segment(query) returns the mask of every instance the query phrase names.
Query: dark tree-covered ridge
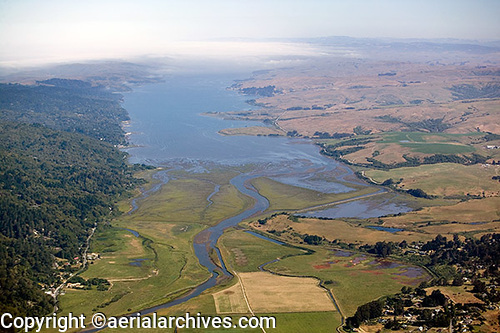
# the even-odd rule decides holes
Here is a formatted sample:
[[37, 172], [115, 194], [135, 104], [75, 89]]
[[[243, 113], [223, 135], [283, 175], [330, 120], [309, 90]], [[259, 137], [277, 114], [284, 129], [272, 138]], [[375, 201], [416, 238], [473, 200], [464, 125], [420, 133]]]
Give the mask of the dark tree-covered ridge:
[[51, 79], [32, 86], [16, 84], [0, 84], [0, 120], [9, 121], [17, 121], [27, 123], [39, 123], [54, 129], [83, 134], [113, 144], [124, 144], [125, 140], [123, 131], [120, 123], [129, 119], [126, 110], [121, 107], [120, 102], [123, 96], [111, 92], [101, 87], [92, 87], [89, 83], [76, 80]]
[[119, 122], [128, 119], [125, 109], [120, 106], [121, 96], [78, 80], [51, 79], [34, 86], [26, 86], [15, 84], [0, 84], [0, 311], [9, 312], [16, 316], [42, 316], [53, 310], [51, 299], [44, 292], [59, 283], [61, 276], [72, 270], [71, 264], [78, 262], [77, 257], [81, 257], [82, 247], [95, 223], [112, 218], [116, 214], [115, 201], [130, 194], [128, 192], [140, 182], [131, 175], [135, 168], [126, 165], [126, 155], [113, 146], [126, 142]]
[[132, 176], [132, 169], [124, 163], [124, 154], [109, 144], [82, 135], [52, 130], [40, 125], [3, 122], [0, 126], [0, 301], [3, 311], [16, 311], [22, 314], [42, 314], [50, 310], [48, 299], [42, 291], [40, 286], [47, 288], [57, 282], [57, 276], [54, 267], [54, 255], [71, 261], [80, 254], [80, 247], [84, 243], [90, 228], [97, 222], [108, 218], [114, 214], [114, 202], [138, 183]]

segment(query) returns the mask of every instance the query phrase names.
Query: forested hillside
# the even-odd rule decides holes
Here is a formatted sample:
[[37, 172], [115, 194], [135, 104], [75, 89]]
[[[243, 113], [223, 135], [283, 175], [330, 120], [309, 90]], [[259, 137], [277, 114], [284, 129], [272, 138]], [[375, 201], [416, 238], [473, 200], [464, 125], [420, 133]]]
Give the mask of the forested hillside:
[[120, 106], [121, 94], [115, 94], [100, 87], [92, 87], [90, 83], [77, 80], [53, 79], [39, 82], [39, 84], [31, 86], [15, 84], [0, 84], [0, 119], [5, 120], [33, 123], [39, 123], [54, 129], [84, 134], [94, 138], [114, 144], [124, 143], [123, 131], [120, 126], [120, 122], [128, 119], [127, 112]]
[[[40, 315], [51, 311], [50, 299], [44, 292], [57, 283], [62, 272], [71, 270], [76, 258], [81, 256], [81, 249], [92, 226], [97, 222], [108, 219], [115, 214], [114, 203], [139, 183], [132, 176], [133, 168], [127, 165], [125, 159], [126, 155], [110, 144], [124, 141], [119, 122], [127, 117], [125, 111], [119, 106], [117, 98], [110, 98], [111, 94], [93, 89], [83, 82], [61, 81], [67, 87], [6, 85], [0, 86], [0, 224], [0, 311], [23, 315]], [[51, 129], [45, 126], [67, 130], [67, 132]]]

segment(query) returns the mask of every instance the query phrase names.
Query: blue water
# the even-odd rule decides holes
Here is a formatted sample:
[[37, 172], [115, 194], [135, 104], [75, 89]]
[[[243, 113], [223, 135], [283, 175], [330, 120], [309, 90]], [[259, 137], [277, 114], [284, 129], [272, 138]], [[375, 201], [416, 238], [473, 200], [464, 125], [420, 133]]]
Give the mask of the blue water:
[[131, 154], [130, 162], [161, 165], [173, 160], [198, 160], [211, 161], [222, 164], [237, 164], [287, 161], [312, 158], [327, 163], [323, 157], [318, 154], [318, 148], [303, 140], [278, 137], [222, 136], [217, 132], [225, 128], [264, 125], [260, 122], [248, 121], [231, 121], [208, 116], [199, 116], [204, 112], [215, 111], [219, 112], [248, 110], [252, 108], [244, 101], [250, 97], [240, 95], [225, 88], [232, 84], [234, 77], [216, 76], [172, 76], [163, 83], [134, 88], [134, 92], [125, 94], [124, 105], [132, 120], [126, 131], [131, 132], [130, 142], [138, 147], [126, 149]]
[[399, 232], [405, 230], [403, 229], [390, 227], [374, 226], [367, 226], [367, 228], [368, 228], [380, 231], [384, 231], [388, 232], [393, 233]]
[[141, 259], [130, 259], [130, 261], [129, 265], [137, 267], [141, 267], [143, 262], [151, 259], [143, 258], [139, 258]]
[[411, 211], [411, 208], [401, 204], [382, 202], [378, 202], [368, 199], [363, 200], [359, 200], [341, 204], [339, 204], [327, 209], [311, 211], [299, 214], [299, 215], [309, 217], [338, 218], [365, 218], [385, 216], [385, 215]]
[[140, 234], [136, 231], [131, 229], [123, 228], [124, 230], [128, 231], [134, 235], [136, 237], [140, 237]]

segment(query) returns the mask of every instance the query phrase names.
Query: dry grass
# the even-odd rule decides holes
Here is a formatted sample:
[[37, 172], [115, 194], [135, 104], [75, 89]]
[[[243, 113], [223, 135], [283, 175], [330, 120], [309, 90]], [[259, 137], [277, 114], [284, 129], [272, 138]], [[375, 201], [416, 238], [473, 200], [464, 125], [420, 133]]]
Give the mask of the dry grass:
[[243, 284], [248, 300], [253, 311], [257, 313], [292, 312], [335, 311], [334, 306], [326, 291], [318, 286], [318, 281], [312, 278], [303, 278], [279, 276], [264, 272], [239, 273], [241, 283]]
[[[359, 125], [376, 132], [402, 130], [404, 126], [397, 123], [384, 122], [376, 118], [383, 115], [397, 117], [406, 122], [413, 122], [431, 118], [442, 118], [454, 127], [448, 131], [453, 133], [475, 131], [477, 127], [482, 131], [500, 133], [498, 100], [453, 101], [452, 93], [448, 88], [455, 84], [468, 84], [475, 85], [496, 80], [493, 76], [484, 75], [478, 76], [472, 73], [478, 70], [472, 66], [445, 65], [438, 67], [424, 64], [388, 62], [370, 63], [316, 63], [314, 67], [300, 67], [274, 70], [254, 76], [251, 80], [242, 82], [242, 88], [274, 86], [283, 92], [272, 97], [260, 98], [256, 101], [269, 107], [266, 111], [269, 115], [262, 115], [259, 109], [251, 116], [257, 119], [278, 118], [278, 124], [286, 130], [296, 130], [301, 134], [311, 136], [317, 131], [338, 132], [352, 132], [353, 128]], [[385, 72], [393, 72], [398, 74], [393, 76], [377, 76]], [[308, 110], [286, 110], [298, 107], [304, 108]], [[414, 104], [417, 99], [421, 104]]]
[[379, 241], [388, 241], [399, 242], [403, 239], [409, 241], [426, 241], [431, 239], [433, 235], [409, 231], [404, 231], [396, 233], [392, 233], [365, 228], [340, 220], [323, 220], [312, 218], [301, 218], [299, 222], [292, 222], [284, 215], [279, 215], [267, 221], [266, 225], [262, 225], [253, 222], [252, 227], [258, 230], [266, 231], [273, 230], [284, 232], [280, 237], [286, 240], [299, 241], [299, 239], [292, 237], [292, 233], [295, 232], [302, 234], [318, 235], [325, 238], [330, 241], [337, 239], [347, 243], [374, 244]]
[[244, 298], [240, 282], [231, 287], [219, 292], [213, 294], [213, 296], [217, 313], [218, 314], [240, 313], [242, 314], [250, 312]]
[[466, 223], [459, 223], [443, 224], [433, 225], [420, 228], [425, 232], [435, 234], [442, 234], [465, 233], [471, 233], [475, 234], [481, 231], [488, 233], [500, 231], [500, 222], [491, 222], [489, 223], [472, 224]]
[[418, 167], [393, 169], [388, 171], [374, 170], [366, 171], [365, 175], [380, 183], [387, 179], [402, 180], [398, 187], [404, 189], [419, 188], [432, 195], [444, 196], [463, 195], [469, 194], [474, 195], [480, 195], [491, 196], [500, 196], [500, 184], [497, 180], [493, 180], [492, 177], [500, 174], [500, 165], [479, 165], [481, 164], [467, 166], [458, 164], [446, 163], [431, 165], [422, 165]]
[[[465, 304], [478, 303], [484, 303], [483, 301], [477, 298], [471, 293], [465, 290], [468, 287], [461, 286], [457, 287], [447, 286], [440, 286], [438, 287], [433, 287], [426, 289], [426, 290], [429, 295], [433, 291], [439, 289], [443, 294], [447, 296], [455, 303]], [[470, 285], [469, 288], [470, 291]]]
[[[400, 227], [404, 228], [416, 224], [420, 224], [428, 222], [453, 222], [453, 221], [465, 223], [486, 222], [492, 222], [496, 221], [494, 225], [500, 225], [500, 197], [487, 198], [462, 202], [450, 206], [428, 207], [422, 209], [422, 210], [410, 212], [400, 216], [387, 217], [381, 218], [384, 222], [384, 226], [393, 227]], [[484, 226], [479, 229], [485, 229]]]
[[486, 320], [484, 324], [483, 325], [479, 327], [477, 331], [483, 333], [495, 333], [499, 332], [500, 328], [499, 321], [498, 322], [499, 315], [499, 311], [497, 310], [488, 310], [484, 312], [483, 311], [482, 315]]

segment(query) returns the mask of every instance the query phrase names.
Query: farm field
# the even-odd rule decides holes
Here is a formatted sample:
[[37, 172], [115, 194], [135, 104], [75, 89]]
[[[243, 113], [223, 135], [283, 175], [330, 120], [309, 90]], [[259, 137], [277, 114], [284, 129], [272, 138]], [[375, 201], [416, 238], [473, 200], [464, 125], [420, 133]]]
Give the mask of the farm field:
[[436, 132], [385, 132], [381, 133], [358, 135], [342, 139], [322, 139], [316, 140], [330, 151], [335, 150], [347, 161], [356, 165], [370, 167], [378, 167], [381, 163], [386, 165], [385, 168], [394, 167], [398, 163], [408, 162], [409, 158], [425, 164], [425, 159], [439, 158], [446, 162], [441, 155], [445, 155], [463, 164], [475, 154], [479, 157], [493, 161], [500, 157], [499, 149], [488, 149], [487, 145], [495, 145], [496, 140], [491, 141], [489, 134], [478, 132], [470, 132], [459, 134]]
[[248, 272], [238, 274], [241, 284], [247, 295], [248, 301], [253, 311], [257, 313], [304, 312], [329, 311], [335, 311], [335, 308], [326, 291], [318, 286], [319, 281], [312, 278], [290, 277], [274, 275], [267, 272]]
[[[352, 315], [358, 306], [372, 300], [387, 294], [396, 293], [405, 285], [414, 287], [429, 278], [425, 270], [409, 265], [399, 263], [389, 260], [379, 260], [366, 254], [361, 254], [351, 251], [328, 249], [321, 247], [307, 247], [314, 250], [314, 253], [301, 252], [297, 255], [278, 255], [279, 249], [286, 251], [289, 247], [272, 243], [266, 240], [256, 239], [256, 244], [276, 251], [273, 259], [282, 258], [278, 261], [272, 262], [265, 266], [266, 270], [289, 276], [302, 277], [315, 277], [321, 280], [326, 287], [332, 291], [344, 315]], [[248, 258], [260, 257], [257, 247], [249, 247], [245, 244], [252, 241], [248, 234], [240, 230], [225, 232], [221, 240], [221, 246], [225, 257], [236, 247], [240, 248], [242, 255]], [[229, 261], [234, 268], [235, 257], [229, 257]], [[233, 242], [226, 242], [226, 237], [231, 237]], [[262, 259], [262, 264], [271, 256]], [[249, 292], [249, 300], [253, 299]], [[259, 272], [263, 274], [271, 274], [264, 272]], [[245, 286], [245, 278], [242, 282]], [[292, 288], [288, 292], [293, 293]]]
[[[340, 318], [336, 312], [312, 312], [310, 313], [272, 313], [262, 314], [262, 316], [271, 316], [276, 318], [276, 329], [266, 328], [266, 332], [287, 333], [296, 331], [299, 332], [306, 332], [312, 330], [319, 333], [327, 332], [331, 332], [333, 328], [338, 327], [341, 323]], [[174, 329], [121, 329], [120, 332], [140, 332], [144, 333], [151, 332], [155, 333], [160, 332], [174, 332]], [[262, 332], [261, 328], [254, 328], [236, 329], [224, 329], [221, 331], [230, 333], [237, 332], [249, 332], [253, 333]], [[213, 333], [220, 332], [222, 329], [212, 329], [203, 329], [203, 332]], [[200, 332], [200, 330], [192, 329], [183, 329], [182, 332]], [[233, 323], [238, 321], [240, 316], [236, 315], [232, 315]], [[101, 332], [111, 333], [109, 332], [117, 331], [112, 329], [106, 329]]]
[[[332, 302], [328, 297], [325, 290], [318, 286], [319, 280], [311, 278], [277, 276], [267, 272], [259, 271], [258, 266], [279, 258], [286, 260], [295, 256], [304, 256], [308, 252], [304, 249], [281, 245], [262, 239], [241, 230], [227, 230], [219, 241], [219, 246], [225, 260], [229, 267], [237, 271], [238, 282], [231, 287], [214, 294], [215, 304], [223, 300], [219, 298], [229, 291], [226, 295], [226, 304], [237, 304], [236, 308], [243, 309], [243, 305], [241, 284], [243, 284], [249, 303], [255, 313], [276, 315], [278, 323], [276, 332], [286, 332], [292, 327], [304, 327], [308, 325], [318, 331], [325, 330], [325, 325], [312, 318], [322, 318], [336, 327], [340, 324], [340, 317]], [[303, 300], [308, 299], [314, 294], [314, 300], [309, 302]], [[286, 318], [286, 322], [281, 321], [281, 318]]]
[[[301, 249], [276, 244], [240, 230], [232, 230], [226, 232], [222, 237], [219, 244], [228, 263], [237, 273], [238, 281], [236, 285], [227, 290], [232, 291], [231, 296], [241, 295], [241, 290], [236, 290], [242, 286], [247, 294], [249, 303], [255, 313], [296, 312], [334, 311], [333, 304], [323, 289], [318, 287], [319, 281], [311, 278], [306, 279], [280, 276], [276, 276], [266, 272], [259, 271], [259, 266], [267, 262], [280, 258], [297, 255], [302, 255], [307, 252]], [[224, 292], [214, 295], [217, 304], [222, 304]], [[244, 308], [241, 301], [236, 303], [234, 296], [231, 304], [235, 303], [237, 309]]]
[[326, 287], [330, 289], [335, 297], [343, 314], [347, 316], [353, 315], [358, 306], [382, 296], [399, 292], [402, 286], [417, 286], [423, 281], [429, 279], [427, 272], [421, 268], [403, 264], [389, 260], [378, 260], [368, 255], [354, 252], [339, 250], [341, 251], [319, 248], [315, 248], [316, 252], [312, 255], [291, 257], [269, 264], [265, 269], [282, 274], [291, 274], [299, 276], [314, 276], [324, 281]]
[[250, 312], [249, 308], [245, 301], [245, 296], [243, 293], [242, 287], [239, 281], [231, 287], [221, 291], [213, 293], [214, 301], [217, 314], [249, 314]]

